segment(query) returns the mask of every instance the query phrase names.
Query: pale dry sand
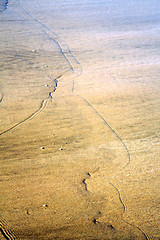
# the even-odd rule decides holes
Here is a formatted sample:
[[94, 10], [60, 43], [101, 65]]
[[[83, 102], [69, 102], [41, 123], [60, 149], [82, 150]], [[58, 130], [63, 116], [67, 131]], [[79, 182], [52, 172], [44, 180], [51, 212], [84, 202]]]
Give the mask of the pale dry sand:
[[[1, 239], [97, 239], [101, 240], [114, 239], [160, 239], [159, 226], [159, 158], [159, 83], [158, 48], [152, 43], [154, 47], [144, 50], [148, 41], [158, 43], [156, 31], [151, 38], [150, 32], [143, 33], [136, 31], [110, 32], [106, 33], [101, 26], [98, 7], [81, 3], [80, 5], [74, 0], [70, 6], [69, 1], [50, 2], [50, 8], [47, 13], [48, 19], [41, 12], [46, 11], [45, 4], [40, 12], [31, 1], [21, 2], [21, 8], [17, 1], [13, 1], [8, 10], [1, 15], [2, 28], [1, 35], [1, 71], [2, 75], [1, 86], [1, 174]], [[61, 38], [55, 35], [51, 30], [59, 34]], [[140, 46], [137, 51], [137, 38]], [[56, 46], [59, 42], [62, 51]], [[39, 4], [43, 5], [41, 0]]]

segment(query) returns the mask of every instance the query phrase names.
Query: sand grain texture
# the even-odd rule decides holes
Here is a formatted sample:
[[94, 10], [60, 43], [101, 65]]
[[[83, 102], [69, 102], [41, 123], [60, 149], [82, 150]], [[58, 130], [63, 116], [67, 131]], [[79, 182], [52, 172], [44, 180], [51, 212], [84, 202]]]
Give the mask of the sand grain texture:
[[[159, 39], [157, 30], [160, 24], [158, 19], [159, 9], [156, 1], [151, 5], [149, 1], [142, 3], [135, 1], [117, 3], [108, 1], [49, 1], [47, 6], [43, 1], [18, 0], [9, 2], [7, 7], [0, 13], [1, 29], [0, 35], [1, 43], [0, 54], [1, 88], [0, 103], [1, 125], [0, 137], [1, 141], [1, 191], [0, 195], [1, 203], [1, 239], [71, 239], [94, 240], [137, 239], [156, 240], [160, 239], [158, 214], [159, 198], [159, 108], [159, 76], [160, 72], [158, 63], [159, 55]], [[148, 22], [148, 17], [153, 17], [153, 21]]]

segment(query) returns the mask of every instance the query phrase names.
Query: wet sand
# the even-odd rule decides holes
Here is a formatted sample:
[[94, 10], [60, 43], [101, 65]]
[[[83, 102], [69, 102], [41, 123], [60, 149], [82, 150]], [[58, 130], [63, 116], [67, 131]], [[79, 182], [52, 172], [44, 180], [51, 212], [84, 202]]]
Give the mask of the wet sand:
[[[36, 1], [10, 1], [7, 9], [1, 13], [1, 49], [0, 68], [2, 76], [1, 81], [1, 101], [0, 105], [1, 125], [0, 137], [1, 141], [1, 201], [1, 239], [97, 239], [101, 240], [114, 239], [160, 239], [159, 224], [159, 161], [159, 73], [159, 37], [157, 29], [160, 24], [156, 18], [158, 11], [156, 3], [152, 5], [147, 0], [144, 6], [137, 2], [128, 4], [123, 1], [116, 7], [116, 1], [104, 3], [88, 1], [88, 3], [73, 1], [49, 1], [47, 6], [42, 0]], [[152, 11], [155, 15], [155, 22], [147, 20]]]

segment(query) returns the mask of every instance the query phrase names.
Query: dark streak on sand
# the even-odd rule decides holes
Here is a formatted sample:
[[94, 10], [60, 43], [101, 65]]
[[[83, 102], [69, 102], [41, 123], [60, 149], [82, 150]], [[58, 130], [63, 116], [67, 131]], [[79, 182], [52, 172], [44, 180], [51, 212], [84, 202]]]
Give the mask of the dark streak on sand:
[[48, 36], [49, 36], [51, 40], [55, 42], [59, 49], [61, 53], [64, 57], [68, 63], [70, 68], [73, 73], [74, 71], [74, 66], [73, 68], [72, 63], [70, 59], [70, 58], [74, 58], [73, 59], [76, 63], [77, 64], [81, 64], [78, 61], [73, 55], [67, 44], [63, 41], [62, 41], [60, 37], [48, 27], [39, 20], [34, 17], [21, 6], [20, 1], [21, 0], [17, 0], [18, 3], [21, 10], [31, 19], [35, 22], [39, 24], [44, 30]]
[[4, 95], [2, 94], [1, 96], [0, 103], [1, 105], [4, 99]]
[[[127, 147], [120, 137], [112, 128], [102, 116], [88, 101], [81, 96], [79, 94], [79, 97], [83, 99], [83, 101], [87, 103], [87, 105], [91, 107], [96, 113], [104, 122], [107, 127], [109, 127], [109, 128], [116, 136], [121, 142], [124, 147], [126, 150], [128, 157], [128, 162], [122, 167], [120, 171], [126, 168], [130, 163], [130, 153]], [[122, 206], [123, 210], [123, 214], [125, 213], [126, 209], [125, 205], [121, 197], [120, 192], [116, 186], [109, 180], [111, 179], [108, 179], [110, 184], [111, 184], [113, 188], [117, 191], [119, 200]], [[123, 219], [122, 219], [124, 222], [140, 231], [142, 233], [146, 240], [149, 240], [149, 237], [138, 227], [134, 225], [129, 223]], [[96, 224], [98, 222], [95, 218], [94, 223]], [[85, 184], [86, 184], [84, 180], [87, 180], [85, 179], [83, 180]], [[91, 176], [90, 172], [89, 175], [90, 176]], [[87, 185], [86, 186], [87, 188]]]
[[123, 209], [123, 213], [124, 213], [126, 209], [125, 206], [124, 202], [123, 202], [121, 197], [120, 192], [117, 187], [116, 188], [110, 180], [109, 181], [109, 182], [114, 188], [117, 192], [118, 193], [118, 197]]
[[29, 116], [20, 122], [16, 124], [8, 129], [0, 133], [0, 136], [8, 132], [9, 132], [14, 129], [21, 125], [27, 121], [32, 119], [39, 114], [44, 110], [47, 104], [47, 100], [43, 100], [41, 103], [41, 104], [39, 108], [39, 109], [34, 112]]
[[119, 140], [122, 144], [126, 151], [128, 156], [128, 161], [123, 167], [121, 170], [127, 167], [128, 164], [129, 166], [130, 160], [130, 153], [126, 145], [121, 138], [114, 130], [107, 122], [103, 117], [93, 106], [93, 105], [90, 104], [86, 99], [79, 95], [80, 98], [86, 103], [87, 103], [87, 105], [91, 107], [99, 117], [103, 120], [105, 124], [111, 131]]
[[8, 230], [4, 223], [1, 221], [0, 222], [0, 231], [4, 237], [5, 238], [8, 240], [14, 240], [15, 238], [13, 234], [10, 230]]
[[86, 180], [91, 177], [90, 173], [87, 173], [87, 177], [82, 180], [83, 185], [84, 183], [85, 189], [87, 192], [88, 190]]
[[87, 190], [88, 192], [86, 181], [86, 179], [83, 179], [82, 182], [84, 184], [86, 192]]

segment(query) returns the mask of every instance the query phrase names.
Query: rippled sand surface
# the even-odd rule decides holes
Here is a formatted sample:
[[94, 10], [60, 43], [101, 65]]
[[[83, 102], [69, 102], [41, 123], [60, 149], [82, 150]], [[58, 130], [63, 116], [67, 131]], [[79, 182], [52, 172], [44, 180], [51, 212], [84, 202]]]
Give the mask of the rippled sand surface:
[[160, 52], [159, 44], [160, 12], [158, 0], [134, 1], [106, 1], [48, 0], [50, 1], [13, 0], [2, 2], [0, 6], [0, 106], [1, 123], [0, 130], [1, 150], [0, 154], [1, 168], [1, 190], [0, 197], [1, 239], [71, 239], [96, 240], [137, 239], [156, 240], [160, 239], [159, 224], [159, 119], [160, 108], [159, 104], [160, 86], [159, 82], [160, 70], [159, 66]]

